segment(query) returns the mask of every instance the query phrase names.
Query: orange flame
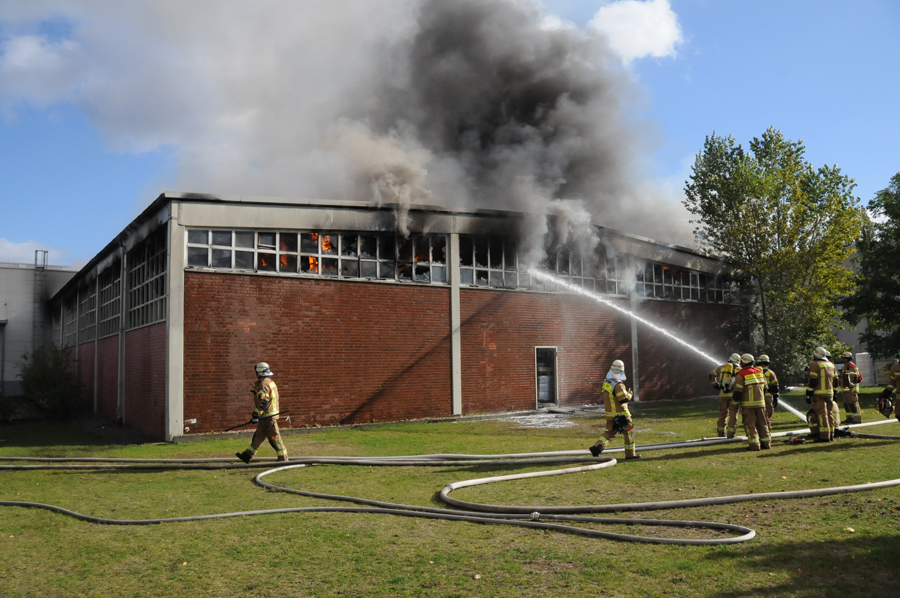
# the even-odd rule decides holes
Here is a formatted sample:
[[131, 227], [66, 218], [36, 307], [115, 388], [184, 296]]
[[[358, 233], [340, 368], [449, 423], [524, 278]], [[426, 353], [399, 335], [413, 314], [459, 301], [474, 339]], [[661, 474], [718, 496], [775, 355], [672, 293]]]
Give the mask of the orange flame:
[[331, 251], [332, 247], [331, 236], [329, 235], [323, 235], [322, 240], [322, 251]]

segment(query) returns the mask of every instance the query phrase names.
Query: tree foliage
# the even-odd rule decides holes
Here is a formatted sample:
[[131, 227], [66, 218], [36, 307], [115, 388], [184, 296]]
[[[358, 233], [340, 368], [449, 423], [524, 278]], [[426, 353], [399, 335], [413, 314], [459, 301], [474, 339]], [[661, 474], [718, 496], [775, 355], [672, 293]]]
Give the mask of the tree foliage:
[[861, 340], [872, 353], [879, 356], [896, 356], [900, 350], [900, 171], [892, 177], [888, 187], [878, 192], [867, 206], [874, 219], [863, 231], [856, 245], [858, 270], [856, 280], [857, 292], [843, 302], [845, 319], [854, 326], [863, 320], [867, 320], [867, 329], [861, 336]]
[[52, 345], [21, 356], [23, 360], [19, 365], [21, 379], [25, 396], [33, 402], [45, 416], [54, 419], [65, 419], [77, 414], [82, 409], [82, 390], [73, 371], [69, 350]]
[[835, 166], [814, 167], [806, 160], [803, 142], [785, 139], [781, 132], [770, 127], [761, 137], [752, 139], [747, 152], [731, 137], [707, 136], [702, 153], [698, 154], [686, 187], [685, 207], [697, 217], [695, 234], [703, 247], [729, 261], [739, 272], [742, 305], [750, 327], [754, 353], [767, 352], [778, 371], [788, 374], [798, 372], [809, 359], [815, 345], [838, 348], [833, 328], [841, 321], [836, 301], [853, 291], [854, 278], [845, 265], [867, 216], [852, 193], [855, 183]]

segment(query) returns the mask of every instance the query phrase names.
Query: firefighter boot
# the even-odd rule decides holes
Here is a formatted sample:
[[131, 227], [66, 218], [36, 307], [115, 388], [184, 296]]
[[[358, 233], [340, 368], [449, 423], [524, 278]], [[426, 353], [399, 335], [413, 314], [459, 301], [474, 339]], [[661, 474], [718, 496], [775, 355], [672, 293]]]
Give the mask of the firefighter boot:
[[593, 457], [598, 457], [605, 447], [604, 447], [600, 445], [594, 445], [596, 446], [591, 446], [590, 445], [589, 450]]
[[626, 460], [629, 460], [642, 459], [642, 455], [640, 454], [636, 454], [632, 456], [626, 456]]
[[286, 455], [278, 455], [276, 459], [276, 461], [281, 462], [287, 461], [288, 460]]
[[761, 449], [766, 450], [767, 450], [771, 449], [771, 445], [770, 442], [761, 442]]
[[245, 451], [235, 454], [239, 459], [245, 463], [249, 464], [250, 460], [252, 459], [253, 455], [249, 450], [245, 450]]

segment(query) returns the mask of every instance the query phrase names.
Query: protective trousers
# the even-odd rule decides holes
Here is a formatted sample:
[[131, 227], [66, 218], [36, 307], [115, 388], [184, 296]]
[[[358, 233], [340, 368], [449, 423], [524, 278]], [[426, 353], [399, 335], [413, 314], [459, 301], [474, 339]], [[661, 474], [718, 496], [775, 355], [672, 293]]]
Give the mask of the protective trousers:
[[855, 389], [848, 391], [843, 391], [843, 397], [844, 405], [847, 416], [845, 423], [862, 423], [861, 412], [859, 401], [858, 393]]
[[811, 434], [816, 435], [823, 440], [832, 440], [834, 436], [834, 429], [835, 425], [834, 416], [834, 401], [829, 397], [817, 396], [812, 405], [813, 416], [809, 421]]
[[[626, 430], [623, 435], [625, 444], [625, 458], [634, 457], [636, 453], [635, 448], [634, 427], [632, 421], [629, 416], [627, 423]], [[613, 424], [612, 419], [606, 419], [606, 429], [601, 435], [600, 442], [605, 449], [618, 433]]]
[[773, 416], [774, 412], [774, 405], [773, 396], [766, 394], [765, 397], [765, 413], [771, 429], [771, 420]]
[[274, 417], [260, 420], [258, 424], [250, 445], [251, 457], [257, 451], [262, 444], [264, 440], [268, 440], [269, 444], [275, 449], [278, 460], [287, 460], [287, 452], [280, 433], [277, 422]]
[[734, 404], [730, 397], [722, 397], [719, 402], [719, 417], [717, 423], [717, 431], [719, 437], [733, 438], [735, 435], [735, 431], [737, 416], [739, 410], [738, 406]]
[[764, 407], [745, 407], [743, 410], [743, 423], [750, 450], [759, 451], [761, 447], [765, 449], [771, 448], [771, 439], [769, 429], [769, 421]]

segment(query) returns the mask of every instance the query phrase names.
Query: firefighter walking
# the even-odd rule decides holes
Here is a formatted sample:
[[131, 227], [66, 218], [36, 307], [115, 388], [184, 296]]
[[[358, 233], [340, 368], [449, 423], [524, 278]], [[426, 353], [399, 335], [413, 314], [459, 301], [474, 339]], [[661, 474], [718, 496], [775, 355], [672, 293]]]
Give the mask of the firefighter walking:
[[768, 355], [762, 353], [755, 362], [763, 372], [765, 379], [765, 411], [769, 424], [770, 431], [772, 426], [771, 421], [774, 414], [774, 408], [777, 407], [779, 396], [779, 383], [776, 374], [769, 368], [770, 360]]
[[841, 357], [844, 365], [839, 377], [846, 417], [842, 424], [857, 424], [862, 423], [861, 411], [860, 407], [858, 394], [859, 386], [863, 379], [858, 367], [852, 360], [852, 355], [849, 351], [845, 351]]
[[634, 426], [627, 405], [633, 395], [625, 386], [626, 376], [624, 370], [624, 363], [620, 360], [614, 360], [602, 386], [602, 393], [604, 401], [606, 424], [606, 429], [596, 443], [588, 449], [595, 458], [606, 448], [620, 431], [624, 436], [626, 460], [643, 458], [641, 454], [636, 454], [635, 447]]
[[807, 403], [813, 405], [808, 415], [808, 420], [810, 428], [810, 434], [816, 441], [825, 442], [834, 440], [835, 419], [833, 410], [835, 406], [833, 400], [834, 392], [835, 366], [827, 359], [828, 353], [822, 346], [814, 349], [814, 360], [809, 366], [806, 396]]
[[748, 439], [748, 450], [755, 451], [771, 449], [771, 440], [765, 400], [766, 377], [762, 370], [754, 366], [754, 356], [745, 353], [741, 358], [741, 369], [735, 376], [734, 385], [733, 400], [742, 410], [744, 428]]
[[709, 375], [710, 381], [715, 389], [719, 391], [719, 417], [717, 423], [717, 431], [718, 437], [734, 438], [738, 407], [732, 403], [733, 385], [735, 375], [739, 369], [740, 356], [734, 352], [730, 357], [728, 362], [712, 370]]
[[257, 427], [249, 447], [240, 453], [236, 453], [237, 457], [245, 463], [249, 463], [265, 439], [276, 451], [277, 461], [287, 461], [287, 452], [278, 427], [277, 420], [279, 416], [279, 393], [276, 385], [272, 378], [273, 374], [266, 362], [261, 362], [255, 365], [257, 380], [252, 391], [254, 399], [255, 408], [250, 423], [256, 423]]
[[[900, 422], [900, 401], [897, 401], [896, 390], [900, 385], [900, 352], [897, 353], [898, 361], [892, 367], [889, 374], [889, 383], [882, 392], [882, 400], [894, 403], [894, 414]], [[890, 411], [885, 409], [884, 415], [890, 418]]]

